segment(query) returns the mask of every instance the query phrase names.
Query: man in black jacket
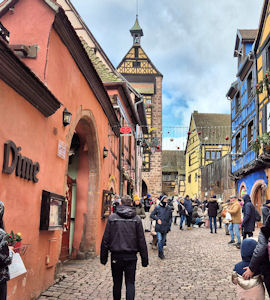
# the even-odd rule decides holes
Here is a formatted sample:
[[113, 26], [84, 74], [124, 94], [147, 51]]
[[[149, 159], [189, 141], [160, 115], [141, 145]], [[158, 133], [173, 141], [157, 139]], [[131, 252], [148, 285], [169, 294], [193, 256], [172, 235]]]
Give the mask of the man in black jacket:
[[123, 274], [125, 272], [126, 294], [126, 300], [134, 300], [135, 296], [135, 278], [137, 259], [137, 252], [141, 253], [140, 254], [143, 268], [148, 266], [148, 253], [141, 218], [136, 215], [136, 211], [134, 207], [132, 207], [132, 199], [128, 196], [121, 197], [121, 202], [116, 212], [109, 216], [101, 245], [100, 259], [101, 263], [105, 265], [108, 259], [108, 251], [111, 251], [111, 265], [113, 280], [113, 300], [121, 300], [121, 293]]
[[255, 229], [255, 208], [251, 201], [250, 196], [247, 194], [246, 193], [243, 197], [244, 203], [242, 211], [244, 216], [242, 223], [242, 231], [243, 239], [245, 239], [248, 235], [248, 237], [252, 237], [253, 236], [253, 232]]
[[150, 217], [154, 220], [156, 220], [155, 230], [157, 234], [158, 246], [158, 254], [159, 258], [164, 259], [165, 257], [164, 258], [163, 248], [166, 240], [166, 236], [169, 231], [170, 231], [172, 218], [172, 212], [171, 207], [167, 205], [168, 201], [168, 197], [164, 194], [162, 197], [159, 205], [155, 207], [154, 211], [151, 213]]

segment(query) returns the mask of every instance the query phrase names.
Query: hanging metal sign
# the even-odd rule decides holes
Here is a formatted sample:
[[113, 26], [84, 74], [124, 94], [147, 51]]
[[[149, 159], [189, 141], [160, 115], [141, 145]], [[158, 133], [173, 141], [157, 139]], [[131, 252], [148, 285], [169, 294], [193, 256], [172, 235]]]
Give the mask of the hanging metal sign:
[[127, 126], [122, 127], [120, 129], [120, 133], [124, 134], [128, 134], [131, 133], [131, 128]]

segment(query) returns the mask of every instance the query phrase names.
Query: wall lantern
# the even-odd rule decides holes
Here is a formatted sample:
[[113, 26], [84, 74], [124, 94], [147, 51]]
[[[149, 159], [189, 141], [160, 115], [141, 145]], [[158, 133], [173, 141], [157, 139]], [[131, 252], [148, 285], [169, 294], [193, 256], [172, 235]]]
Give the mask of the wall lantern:
[[104, 147], [103, 152], [103, 158], [104, 158], [108, 157], [108, 149], [105, 148], [107, 147]]
[[66, 126], [70, 124], [71, 122], [71, 118], [72, 114], [65, 108], [63, 112], [63, 125]]

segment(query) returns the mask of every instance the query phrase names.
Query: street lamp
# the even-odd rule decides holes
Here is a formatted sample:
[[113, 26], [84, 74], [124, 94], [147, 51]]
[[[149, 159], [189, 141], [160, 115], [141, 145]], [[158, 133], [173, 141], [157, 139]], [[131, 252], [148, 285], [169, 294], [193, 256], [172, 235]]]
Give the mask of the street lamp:
[[109, 150], [105, 148], [107, 147], [104, 147], [103, 152], [103, 158], [109, 157], [108, 156], [108, 152]]
[[71, 118], [72, 114], [65, 108], [63, 112], [63, 125], [66, 126], [70, 124], [71, 122]]

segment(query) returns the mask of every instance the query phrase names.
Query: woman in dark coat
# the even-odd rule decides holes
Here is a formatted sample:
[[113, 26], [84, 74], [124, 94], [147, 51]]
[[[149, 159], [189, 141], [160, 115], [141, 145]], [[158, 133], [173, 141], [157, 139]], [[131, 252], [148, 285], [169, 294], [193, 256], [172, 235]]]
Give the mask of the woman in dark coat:
[[251, 201], [250, 196], [247, 194], [243, 196], [244, 204], [242, 210], [244, 217], [243, 221], [242, 222], [242, 231], [243, 239], [245, 239], [248, 235], [248, 237], [252, 237], [253, 236], [253, 232], [255, 229], [255, 208]]
[[266, 202], [267, 203], [263, 204], [262, 211], [263, 221], [263, 223], [264, 225], [268, 216], [269, 214], [270, 216], [270, 200], [266, 200]]
[[213, 233], [212, 222], [213, 221], [214, 223], [215, 233], [217, 233], [217, 226], [216, 222], [217, 212], [219, 208], [219, 206], [217, 202], [216, 196], [214, 194], [213, 196], [209, 201], [207, 204], [209, 220], [210, 224], [210, 233]]
[[7, 298], [7, 282], [10, 278], [9, 279], [9, 274], [8, 265], [11, 264], [12, 258], [12, 256], [10, 256], [10, 253], [7, 240], [7, 235], [4, 229], [3, 217], [4, 213], [4, 206], [3, 202], [0, 201], [0, 300], [6, 300]]
[[247, 279], [251, 278], [254, 274], [262, 274], [264, 277], [264, 282], [269, 295], [270, 297], [270, 262], [268, 254], [268, 243], [270, 236], [270, 216], [268, 216], [264, 227], [261, 228], [258, 239], [258, 243], [253, 253], [253, 255], [250, 262], [249, 267], [245, 268], [246, 270], [243, 276], [246, 280]]

